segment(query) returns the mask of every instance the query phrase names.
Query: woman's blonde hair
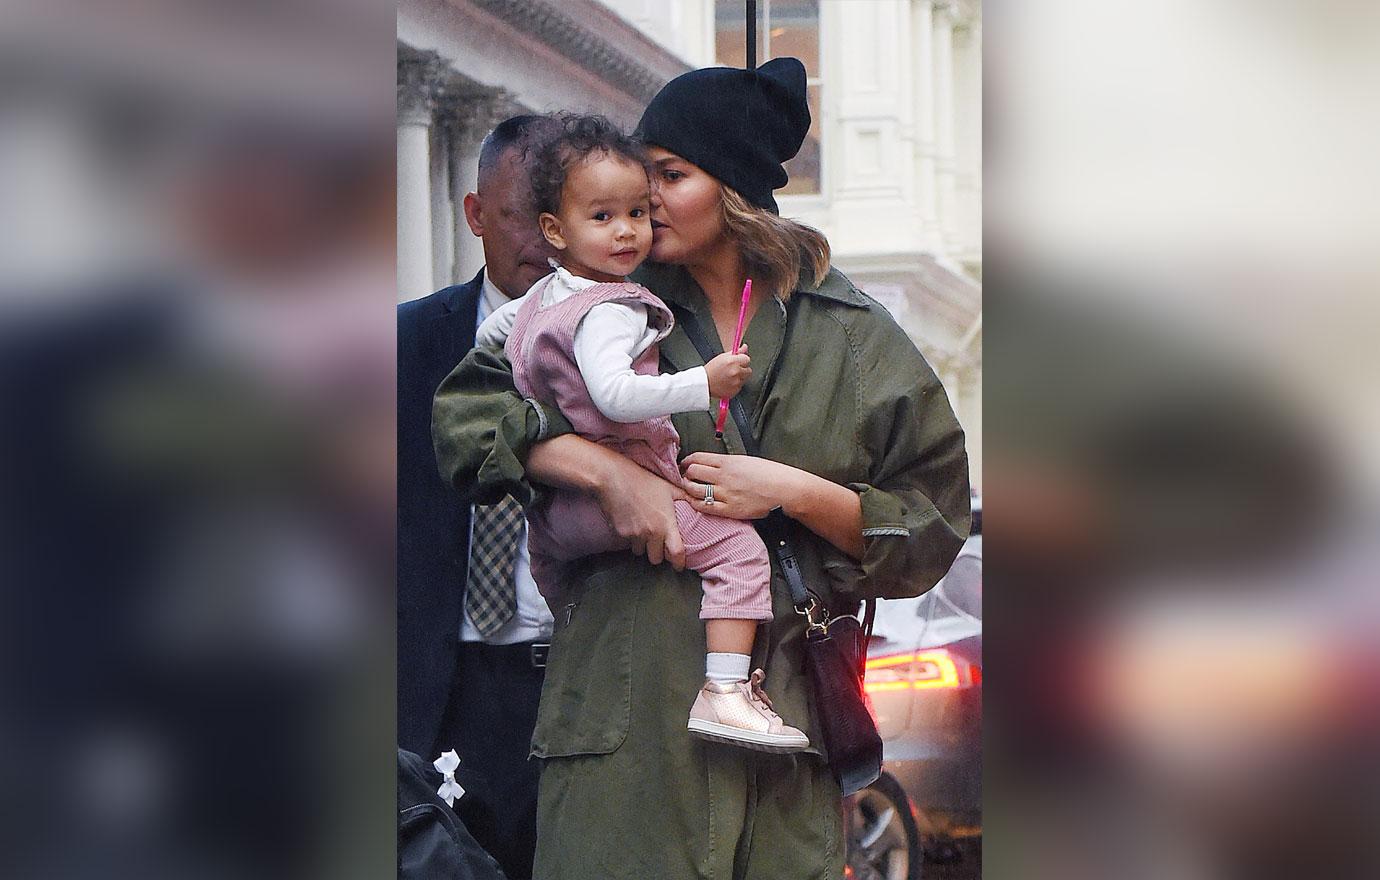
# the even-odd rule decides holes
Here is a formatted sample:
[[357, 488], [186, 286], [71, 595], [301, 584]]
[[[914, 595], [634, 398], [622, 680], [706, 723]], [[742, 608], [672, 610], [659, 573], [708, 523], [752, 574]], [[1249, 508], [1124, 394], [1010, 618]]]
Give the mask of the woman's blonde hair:
[[800, 284], [802, 271], [807, 266], [811, 273], [810, 286], [817, 286], [827, 274], [830, 266], [830, 246], [822, 233], [806, 225], [784, 218], [751, 204], [730, 187], [722, 186], [720, 203], [724, 227], [739, 249], [747, 274], [759, 289], [764, 288], [784, 303]]

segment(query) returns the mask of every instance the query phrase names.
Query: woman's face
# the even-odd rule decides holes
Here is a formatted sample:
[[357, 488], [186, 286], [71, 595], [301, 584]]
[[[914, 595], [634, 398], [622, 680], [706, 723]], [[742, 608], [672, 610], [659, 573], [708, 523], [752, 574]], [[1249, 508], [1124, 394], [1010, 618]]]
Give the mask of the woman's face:
[[649, 258], [655, 261], [672, 264], [685, 264], [697, 262], [727, 242], [720, 207], [721, 184], [705, 171], [663, 148], [653, 146], [648, 151], [655, 167], [651, 207], [653, 242]]

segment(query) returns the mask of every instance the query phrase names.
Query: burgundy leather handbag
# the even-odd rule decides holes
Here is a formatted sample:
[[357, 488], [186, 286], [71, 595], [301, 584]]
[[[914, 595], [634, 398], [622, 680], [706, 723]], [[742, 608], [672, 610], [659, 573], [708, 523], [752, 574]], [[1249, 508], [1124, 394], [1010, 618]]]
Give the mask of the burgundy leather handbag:
[[796, 611], [806, 617], [805, 660], [831, 770], [845, 797], [866, 787], [880, 777], [883, 747], [863, 688], [867, 645], [875, 610], [875, 600], [866, 600], [863, 621], [852, 615], [830, 618], [827, 608], [806, 587], [786, 534], [790, 523], [778, 507], [755, 525], [779, 560], [789, 586]]

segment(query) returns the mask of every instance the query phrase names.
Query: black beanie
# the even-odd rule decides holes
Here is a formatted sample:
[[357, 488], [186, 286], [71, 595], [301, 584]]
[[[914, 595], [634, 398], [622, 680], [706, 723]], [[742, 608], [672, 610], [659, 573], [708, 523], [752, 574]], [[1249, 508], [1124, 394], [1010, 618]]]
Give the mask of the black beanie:
[[648, 144], [663, 147], [707, 172], [754, 205], [779, 214], [772, 192], [786, 184], [789, 176], [782, 165], [797, 154], [810, 127], [805, 68], [798, 59], [787, 57], [770, 60], [755, 70], [721, 67], [692, 70], [668, 82], [648, 104], [635, 133]]

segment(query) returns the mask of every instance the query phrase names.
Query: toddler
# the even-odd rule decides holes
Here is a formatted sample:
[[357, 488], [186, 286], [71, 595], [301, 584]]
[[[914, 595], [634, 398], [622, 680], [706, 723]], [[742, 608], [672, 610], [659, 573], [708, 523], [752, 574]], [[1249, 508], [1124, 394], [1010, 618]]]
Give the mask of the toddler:
[[[652, 242], [649, 170], [642, 148], [601, 116], [566, 116], [563, 131], [537, 150], [532, 165], [542, 234], [561, 255], [553, 273], [535, 284], [525, 295], [492, 312], [477, 332], [477, 345], [504, 346], [521, 395], [556, 404], [580, 436], [617, 450], [648, 470], [679, 486], [679, 438], [669, 414], [698, 411], [709, 414], [714, 400], [736, 395], [750, 374], [748, 355], [726, 351], [701, 367], [674, 374], [658, 374], [658, 344], [674, 326], [670, 309], [649, 290], [625, 279], [648, 255]], [[701, 575], [704, 595], [700, 615], [706, 622], [706, 681], [694, 700], [687, 726], [692, 735], [771, 753], [798, 751], [809, 745], [806, 735], [782, 722], [761, 690], [762, 671], [748, 672], [756, 623], [771, 620], [770, 567], [765, 546], [749, 522], [700, 514], [687, 501], [677, 500], [674, 508], [689, 565]], [[531, 572], [548, 603], [558, 608], [564, 563], [585, 556], [629, 547], [612, 530], [595, 500], [581, 493], [556, 489], [528, 514]]]

